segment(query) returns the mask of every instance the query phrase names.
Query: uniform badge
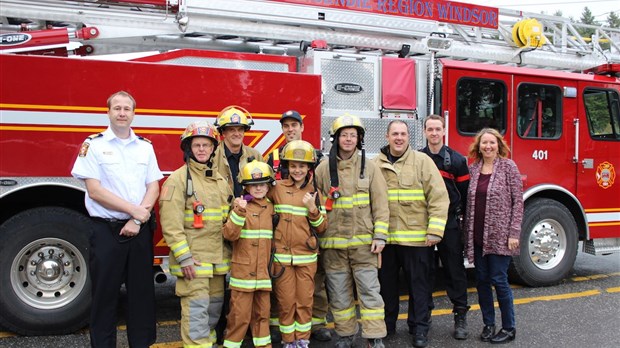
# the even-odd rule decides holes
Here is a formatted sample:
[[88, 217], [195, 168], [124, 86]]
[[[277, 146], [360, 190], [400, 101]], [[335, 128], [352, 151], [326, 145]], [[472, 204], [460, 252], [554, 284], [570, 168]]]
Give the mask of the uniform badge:
[[616, 175], [614, 165], [606, 161], [598, 165], [596, 172], [596, 179], [598, 184], [601, 188], [606, 189], [610, 188], [613, 184], [615, 180]]
[[90, 144], [89, 142], [85, 142], [81, 145], [79, 153], [79, 157], [85, 157], [87, 154]]
[[252, 179], [261, 179], [263, 177], [263, 173], [260, 169], [256, 168], [251, 174]]

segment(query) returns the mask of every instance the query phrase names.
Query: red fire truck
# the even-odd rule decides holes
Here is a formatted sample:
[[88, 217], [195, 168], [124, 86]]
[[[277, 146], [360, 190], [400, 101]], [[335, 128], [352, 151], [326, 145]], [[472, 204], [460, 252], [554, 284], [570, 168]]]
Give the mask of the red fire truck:
[[[87, 219], [83, 204], [84, 186], [69, 176], [79, 145], [87, 135], [101, 131], [107, 124], [105, 98], [121, 88], [137, 97], [136, 132], [152, 140], [162, 170], [168, 173], [181, 166], [178, 138], [183, 128], [198, 117], [212, 120], [220, 109], [234, 103], [251, 111], [255, 124], [246, 141], [266, 155], [283, 141], [278, 121], [280, 113], [293, 107], [305, 115], [305, 138], [319, 148], [327, 143], [329, 125], [345, 111], [362, 117], [367, 130], [366, 147], [370, 157], [384, 145], [387, 124], [396, 117], [409, 122], [413, 148], [424, 147], [421, 119], [431, 113], [441, 114], [447, 119], [447, 144], [465, 154], [476, 132], [483, 127], [496, 127], [506, 137], [523, 178], [525, 206], [520, 256], [514, 258], [513, 278], [533, 287], [554, 284], [569, 275], [581, 240], [584, 252], [599, 255], [620, 251], [620, 184], [616, 183], [616, 166], [620, 165], [620, 30], [585, 26], [594, 33], [584, 40], [578, 33], [579, 25], [563, 18], [439, 0], [414, 1], [252, 0], [79, 0], [2, 0], [0, 44], [0, 239], [0, 325], [22, 334], [54, 334], [74, 331], [86, 324], [89, 303]], [[154, 280], [164, 281], [168, 251], [159, 233], [154, 240], [157, 255], [154, 265]], [[127, 60], [128, 54], [148, 51], [137, 58]]]

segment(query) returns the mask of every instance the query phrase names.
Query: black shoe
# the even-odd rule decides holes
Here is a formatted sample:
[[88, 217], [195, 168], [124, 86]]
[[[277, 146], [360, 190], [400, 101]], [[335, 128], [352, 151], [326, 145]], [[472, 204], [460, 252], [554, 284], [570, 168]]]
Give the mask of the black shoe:
[[418, 333], [413, 337], [412, 346], [418, 348], [423, 348], [428, 346], [428, 339], [426, 335], [424, 334]]
[[322, 342], [328, 342], [332, 340], [332, 335], [330, 330], [326, 328], [323, 327], [311, 332], [311, 339], [314, 340]]
[[493, 344], [500, 344], [507, 343], [514, 340], [516, 336], [516, 330], [515, 328], [509, 329], [504, 329], [502, 328], [498, 333], [491, 338], [490, 342]]
[[271, 342], [280, 342], [282, 339], [282, 337], [278, 326], [270, 326], [270, 332]]
[[468, 331], [466, 318], [469, 307], [457, 307], [453, 310], [454, 316], [454, 328], [453, 337], [458, 340], [464, 340], [468, 338], [469, 333]]
[[485, 325], [482, 332], [480, 336], [481, 341], [485, 342], [489, 342], [495, 335], [495, 325]]

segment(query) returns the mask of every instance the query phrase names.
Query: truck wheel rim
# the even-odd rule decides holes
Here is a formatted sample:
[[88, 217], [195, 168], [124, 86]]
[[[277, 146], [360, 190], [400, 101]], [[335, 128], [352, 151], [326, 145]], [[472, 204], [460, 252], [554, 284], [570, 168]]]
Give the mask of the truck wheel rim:
[[11, 285], [15, 293], [21, 301], [37, 309], [53, 309], [62, 307], [73, 301], [82, 291], [86, 283], [87, 277], [87, 268], [85, 259], [80, 251], [72, 244], [65, 240], [53, 238], [44, 238], [31, 242], [19, 251], [13, 261], [11, 269]]
[[547, 219], [539, 221], [530, 232], [528, 248], [530, 258], [533, 264], [540, 269], [545, 270], [553, 269], [562, 261], [566, 251], [566, 234], [564, 229], [560, 223], [552, 219]]

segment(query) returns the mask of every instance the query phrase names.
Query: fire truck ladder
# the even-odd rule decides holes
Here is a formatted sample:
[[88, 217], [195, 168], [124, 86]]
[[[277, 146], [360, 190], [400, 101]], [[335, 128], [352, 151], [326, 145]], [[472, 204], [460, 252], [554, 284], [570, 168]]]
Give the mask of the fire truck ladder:
[[[497, 30], [428, 20], [270, 1], [248, 0], [72, 0], [3, 0], [0, 9], [1, 28], [2, 32], [61, 26], [77, 30], [85, 26], [98, 28], [99, 36], [90, 40], [96, 54], [104, 54], [182, 48], [220, 49], [261, 52], [268, 50], [282, 51], [286, 54], [303, 55], [302, 41], [324, 40], [332, 50], [366, 51], [370, 54], [424, 55], [434, 51], [440, 56], [478, 61], [576, 71], [581, 71], [603, 64], [620, 62], [620, 30], [574, 23], [565, 18], [518, 11], [499, 9], [500, 21]], [[526, 18], [536, 19], [543, 25], [545, 42], [541, 47], [519, 47], [514, 42], [512, 32], [514, 24]], [[594, 32], [590, 40], [582, 38], [578, 29], [588, 29]], [[609, 48], [603, 49], [599, 41], [606, 41]], [[26, 22], [20, 22], [19, 18], [28, 18]]]

